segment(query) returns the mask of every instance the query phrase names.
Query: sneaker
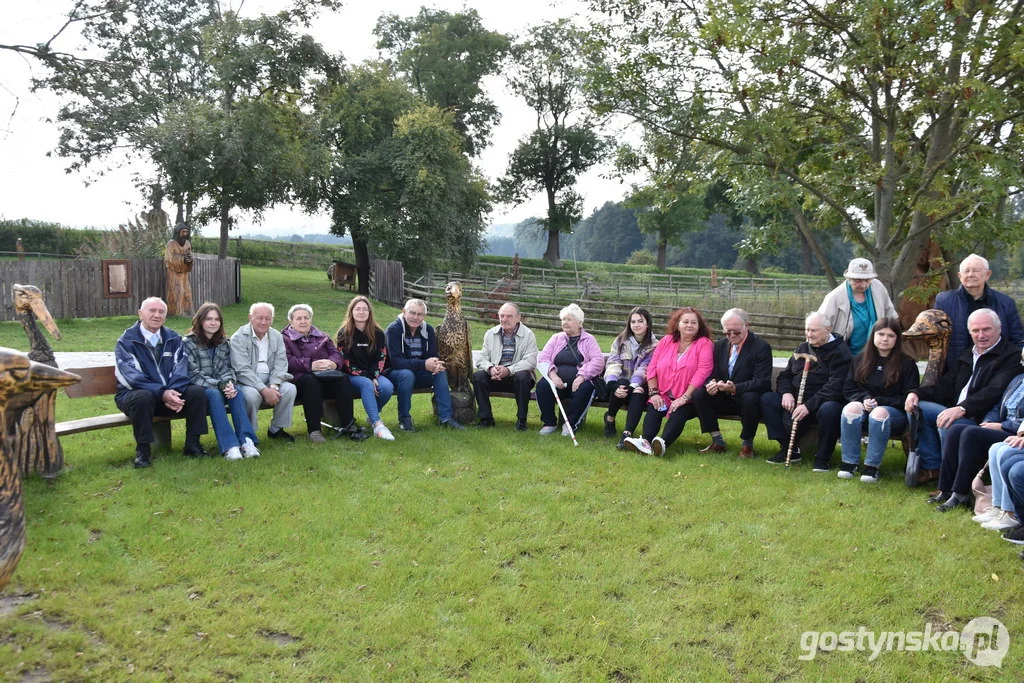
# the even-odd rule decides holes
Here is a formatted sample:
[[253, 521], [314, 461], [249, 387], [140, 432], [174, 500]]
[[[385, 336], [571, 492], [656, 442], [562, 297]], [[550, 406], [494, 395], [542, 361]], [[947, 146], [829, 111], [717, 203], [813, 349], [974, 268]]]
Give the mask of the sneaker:
[[527, 430], [527, 420], [524, 418], [519, 418], [516, 422], [515, 427], [515, 431], [519, 431], [521, 432]]
[[1018, 524], [1011, 528], [1010, 528], [1003, 532], [1003, 539], [1009, 542], [1020, 545], [1024, 545], [1024, 524]]
[[496, 425], [494, 418], [490, 418], [480, 417], [475, 427], [482, 428], [494, 428]]
[[982, 524], [992, 521], [1002, 515], [1003, 511], [999, 508], [995, 506], [991, 506], [982, 512], [972, 517], [972, 521]]
[[816, 458], [811, 472], [818, 473], [826, 473], [831, 471], [831, 466], [829, 462], [821, 461]]
[[151, 449], [150, 444], [137, 444], [135, 456], [133, 463], [134, 468], [147, 468], [151, 466]]
[[326, 443], [326, 439], [320, 430], [314, 430], [308, 434], [309, 440], [314, 443]]
[[866, 466], [859, 480], [864, 483], [877, 483], [880, 477], [880, 473], [878, 467]]
[[654, 456], [663, 456], [665, 452], [667, 447], [664, 440], [659, 436], [653, 439], [650, 444], [651, 450]]
[[242, 460], [243, 456], [240, 448], [236, 446], [228, 449], [223, 455], [224, 458], [229, 461], [233, 461]]
[[[765, 460], [770, 464], [785, 464], [787, 454], [785, 449], [779, 451], [776, 455]], [[794, 449], [789, 460], [790, 464], [800, 463], [802, 459], [798, 449]]]
[[625, 440], [631, 436], [631, 433], [624, 431], [621, 435], [616, 447], [619, 450], [625, 450]]
[[257, 447], [249, 437], [246, 438], [241, 446], [241, 450], [244, 457], [249, 458], [259, 458], [261, 454]]
[[545, 425], [539, 430], [539, 434], [546, 436], [556, 433], [558, 430], [558, 426], [551, 426]]
[[182, 453], [183, 456], [192, 458], [205, 457], [209, 457], [210, 453], [206, 451], [198, 440], [186, 442], [183, 448]]
[[270, 439], [277, 439], [282, 440], [288, 443], [294, 443], [296, 439], [290, 434], [283, 429], [280, 429], [275, 432], [272, 432], [268, 430], [267, 434]]
[[570, 436], [570, 427], [568, 422], [564, 423], [563, 424], [561, 432], [562, 436], [566, 436], [566, 437]]
[[394, 436], [387, 426], [380, 422], [374, 427], [373, 432], [374, 436], [381, 439], [394, 442], [395, 438]]
[[412, 418], [411, 417], [399, 421], [399, 430], [412, 433], [418, 431], [414, 425]]
[[854, 478], [857, 468], [857, 464], [842, 462], [837, 473], [838, 478], [845, 479], [850, 479]]
[[444, 421], [439, 424], [446, 428], [454, 430], [464, 430], [467, 428], [459, 422], [453, 418], [448, 418], [450, 419]]
[[604, 438], [613, 438], [616, 433], [616, 427], [615, 420], [608, 420], [608, 413], [606, 413], [604, 417]]
[[983, 529], [1001, 531], [1012, 528], [1018, 525], [1019, 521], [1016, 516], [1008, 512], [1002, 511], [1000, 515], [993, 519], [981, 525]]
[[652, 447], [647, 441], [639, 437], [624, 438], [625, 449], [630, 451], [646, 455], [652, 454]]

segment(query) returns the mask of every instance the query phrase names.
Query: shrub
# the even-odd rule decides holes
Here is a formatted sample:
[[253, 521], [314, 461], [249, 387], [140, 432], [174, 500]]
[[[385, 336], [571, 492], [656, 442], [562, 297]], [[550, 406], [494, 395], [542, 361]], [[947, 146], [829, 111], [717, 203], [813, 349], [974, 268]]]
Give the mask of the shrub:
[[656, 265], [657, 259], [650, 251], [641, 249], [633, 252], [627, 261], [627, 265]]

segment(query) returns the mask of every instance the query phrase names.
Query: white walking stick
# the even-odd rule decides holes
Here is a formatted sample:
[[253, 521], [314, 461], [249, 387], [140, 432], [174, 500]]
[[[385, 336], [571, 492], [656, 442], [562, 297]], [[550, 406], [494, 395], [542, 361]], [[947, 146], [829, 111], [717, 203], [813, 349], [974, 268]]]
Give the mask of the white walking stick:
[[556, 402], [567, 427], [575, 447], [579, 447], [572, 426], [559, 396], [558, 390], [553, 381], [548, 374], [551, 365], [547, 363], [540, 363], [537, 368], [542, 372], [544, 378], [548, 381], [554, 395]]

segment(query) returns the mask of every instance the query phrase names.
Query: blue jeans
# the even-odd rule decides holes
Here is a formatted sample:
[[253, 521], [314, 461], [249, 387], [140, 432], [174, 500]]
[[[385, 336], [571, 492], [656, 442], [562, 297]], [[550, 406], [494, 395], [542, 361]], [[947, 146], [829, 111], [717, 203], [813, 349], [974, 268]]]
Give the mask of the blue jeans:
[[1001, 467], [1001, 471], [1007, 490], [1012, 501], [1013, 510], [1024, 510], [1024, 459], [1012, 459], [1008, 463], [1005, 459]]
[[[937, 428], [936, 417], [948, 407], [932, 402], [922, 401], [917, 405], [920, 412], [920, 423], [918, 435], [918, 452], [921, 462], [921, 469], [937, 470], [941, 468], [942, 452], [942, 443], [946, 430]], [[975, 425], [975, 421], [968, 418], [961, 418], [953, 423]]]
[[222, 453], [233, 447], [239, 447], [246, 437], [251, 439], [254, 444], [259, 443], [249, 419], [243, 394], [239, 390], [232, 399], [226, 399], [234, 426], [229, 422], [223, 392], [217, 388], [203, 388], [207, 399], [207, 411], [215, 433], [219, 448]]
[[1010, 465], [1019, 460], [1024, 460], [1024, 449], [1017, 449], [1004, 442], [1000, 442], [992, 445], [989, 450], [989, 469], [992, 485], [992, 501], [994, 506], [1008, 512], [1014, 512], [1016, 509], [1011, 499], [1002, 475], [1002, 468], [1004, 464]]
[[380, 421], [380, 411], [390, 399], [394, 393], [394, 386], [389, 379], [382, 375], [378, 377], [377, 383], [379, 395], [375, 394], [373, 382], [371, 378], [365, 376], [351, 375], [350, 380], [352, 386], [359, 394], [369, 422], [371, 426]]
[[905, 413], [898, 408], [891, 406], [878, 406], [888, 413], [888, 417], [883, 420], [869, 418], [871, 411], [865, 410], [862, 414], [851, 419], [844, 413], [841, 419], [842, 462], [849, 464], [858, 464], [860, 460], [861, 435], [866, 431], [868, 435], [868, 442], [864, 461], [866, 466], [879, 467], [891, 436], [901, 436], [908, 423]]
[[389, 378], [393, 384], [394, 390], [398, 397], [398, 416], [400, 422], [410, 419], [412, 394], [413, 390], [417, 388], [432, 388], [436, 403], [439, 421], [443, 423], [452, 418], [451, 399], [446, 370], [433, 375], [428, 370], [391, 369], [389, 373]]

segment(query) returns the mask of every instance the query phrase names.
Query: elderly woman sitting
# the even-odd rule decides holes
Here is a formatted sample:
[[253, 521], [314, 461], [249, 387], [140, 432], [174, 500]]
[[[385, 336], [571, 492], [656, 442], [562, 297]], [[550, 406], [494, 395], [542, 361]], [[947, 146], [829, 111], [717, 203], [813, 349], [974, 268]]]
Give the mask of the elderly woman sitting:
[[291, 307], [288, 312], [289, 324], [282, 332], [290, 372], [297, 390], [297, 397], [303, 404], [309, 437], [312, 442], [321, 443], [326, 441], [321, 431], [324, 399], [334, 399], [343, 432], [360, 439], [360, 433], [354, 428], [353, 401], [354, 394], [349, 378], [340, 369], [343, 362], [343, 356], [329, 336], [312, 325], [313, 311], [308, 304], [298, 304]]
[[584, 313], [577, 304], [571, 304], [560, 310], [562, 332], [553, 335], [538, 356], [538, 368], [545, 372], [549, 381], [539, 381], [536, 391], [537, 401], [543, 425], [539, 434], [549, 435], [557, 431], [556, 404], [554, 386], [563, 402], [567, 421], [563, 429], [563, 435], [569, 436], [569, 424], [574, 431], [578, 426], [592, 399], [594, 391], [593, 379], [601, 375], [604, 367], [604, 357], [595, 338], [583, 329]]

